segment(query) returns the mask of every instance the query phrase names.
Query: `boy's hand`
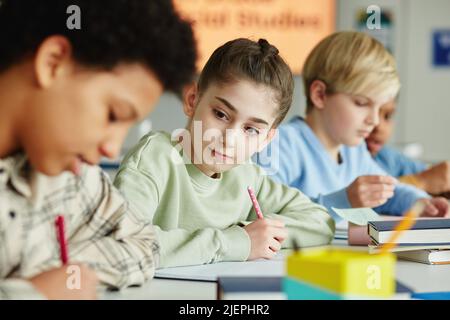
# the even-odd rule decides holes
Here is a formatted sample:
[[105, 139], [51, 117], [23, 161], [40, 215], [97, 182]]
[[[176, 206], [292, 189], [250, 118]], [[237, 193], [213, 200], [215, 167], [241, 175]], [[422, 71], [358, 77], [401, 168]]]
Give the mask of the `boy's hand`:
[[419, 181], [425, 191], [431, 194], [435, 194], [435, 195], [443, 193], [450, 191], [450, 162], [446, 161], [433, 166], [426, 170], [422, 172], [417, 174], [416, 177]]
[[287, 237], [288, 233], [283, 221], [271, 219], [259, 219], [244, 227], [244, 229], [249, 235], [251, 242], [251, 251], [248, 260], [252, 260], [261, 258], [270, 259], [281, 249], [281, 244]]
[[418, 201], [424, 201], [426, 205], [422, 214], [420, 215], [423, 217], [449, 217], [450, 215], [449, 205], [448, 200], [442, 197], [434, 197], [436, 198], [426, 199], [422, 199]]
[[379, 206], [383, 204], [394, 195], [395, 184], [398, 183], [396, 179], [390, 176], [373, 175], [369, 176], [360, 176], [351, 184], [347, 188], [347, 196], [350, 203], [353, 208], [364, 207], [369, 207], [371, 208]]
[[[98, 281], [96, 273], [85, 265], [76, 264], [72, 264], [44, 272], [30, 279], [29, 280], [38, 291], [50, 300], [58, 299], [59, 300], [69, 300], [80, 299], [84, 300], [91, 299], [96, 299], [96, 289]], [[71, 288], [74, 282], [67, 279], [70, 277], [74, 277], [76, 272], [66, 272], [67, 268], [72, 266], [75, 266], [79, 268], [79, 288]]]

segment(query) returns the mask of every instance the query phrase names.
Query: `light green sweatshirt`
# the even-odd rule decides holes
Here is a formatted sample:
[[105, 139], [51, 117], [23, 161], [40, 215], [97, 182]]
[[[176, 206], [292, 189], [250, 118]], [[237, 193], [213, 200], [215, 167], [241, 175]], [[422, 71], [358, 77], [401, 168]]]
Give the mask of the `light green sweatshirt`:
[[249, 255], [251, 246], [250, 238], [243, 227], [257, 218], [247, 191], [248, 186], [253, 187], [265, 218], [282, 219], [288, 230], [288, 237], [283, 244], [283, 248], [292, 247], [292, 238], [302, 247], [328, 244], [334, 236], [334, 223], [324, 207], [316, 204], [296, 189], [274, 182], [264, 174], [261, 168], [254, 164], [243, 164], [221, 174], [219, 178], [212, 178], [204, 174], [194, 165], [189, 162], [167, 133], [157, 132], [144, 136], [140, 141], [127, 155], [121, 165], [114, 183], [137, 209], [152, 217], [161, 248], [160, 255], [160, 267], [178, 266], [210, 263], [222, 261], [246, 261]]

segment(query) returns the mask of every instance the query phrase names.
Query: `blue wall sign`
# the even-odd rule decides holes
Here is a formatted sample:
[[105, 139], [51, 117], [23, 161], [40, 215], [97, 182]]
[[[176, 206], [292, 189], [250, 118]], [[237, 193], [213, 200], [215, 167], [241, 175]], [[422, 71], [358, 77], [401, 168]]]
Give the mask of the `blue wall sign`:
[[450, 67], [450, 29], [448, 30], [437, 30], [433, 32], [433, 65], [439, 67]]

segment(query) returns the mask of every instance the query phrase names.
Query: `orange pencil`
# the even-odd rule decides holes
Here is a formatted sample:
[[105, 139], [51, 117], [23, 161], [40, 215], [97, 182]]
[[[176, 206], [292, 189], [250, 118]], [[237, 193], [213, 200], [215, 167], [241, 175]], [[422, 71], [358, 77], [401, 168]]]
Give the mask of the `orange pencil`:
[[392, 235], [386, 243], [382, 245], [380, 251], [380, 255], [386, 253], [393, 249], [397, 245], [395, 242], [401, 234], [402, 232], [411, 228], [415, 222], [415, 220], [423, 211], [426, 205], [422, 202], [417, 202], [407, 213], [401, 221], [397, 225], [394, 229]]

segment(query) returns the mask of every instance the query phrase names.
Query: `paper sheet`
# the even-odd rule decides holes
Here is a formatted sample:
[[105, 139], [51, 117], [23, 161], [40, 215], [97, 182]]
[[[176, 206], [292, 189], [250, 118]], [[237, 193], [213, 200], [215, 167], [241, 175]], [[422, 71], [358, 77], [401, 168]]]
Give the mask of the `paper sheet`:
[[370, 208], [359, 208], [343, 209], [339, 209], [332, 207], [333, 211], [339, 216], [343, 219], [357, 225], [363, 226], [368, 224], [369, 221], [377, 221], [382, 220], [380, 216], [374, 211]]

